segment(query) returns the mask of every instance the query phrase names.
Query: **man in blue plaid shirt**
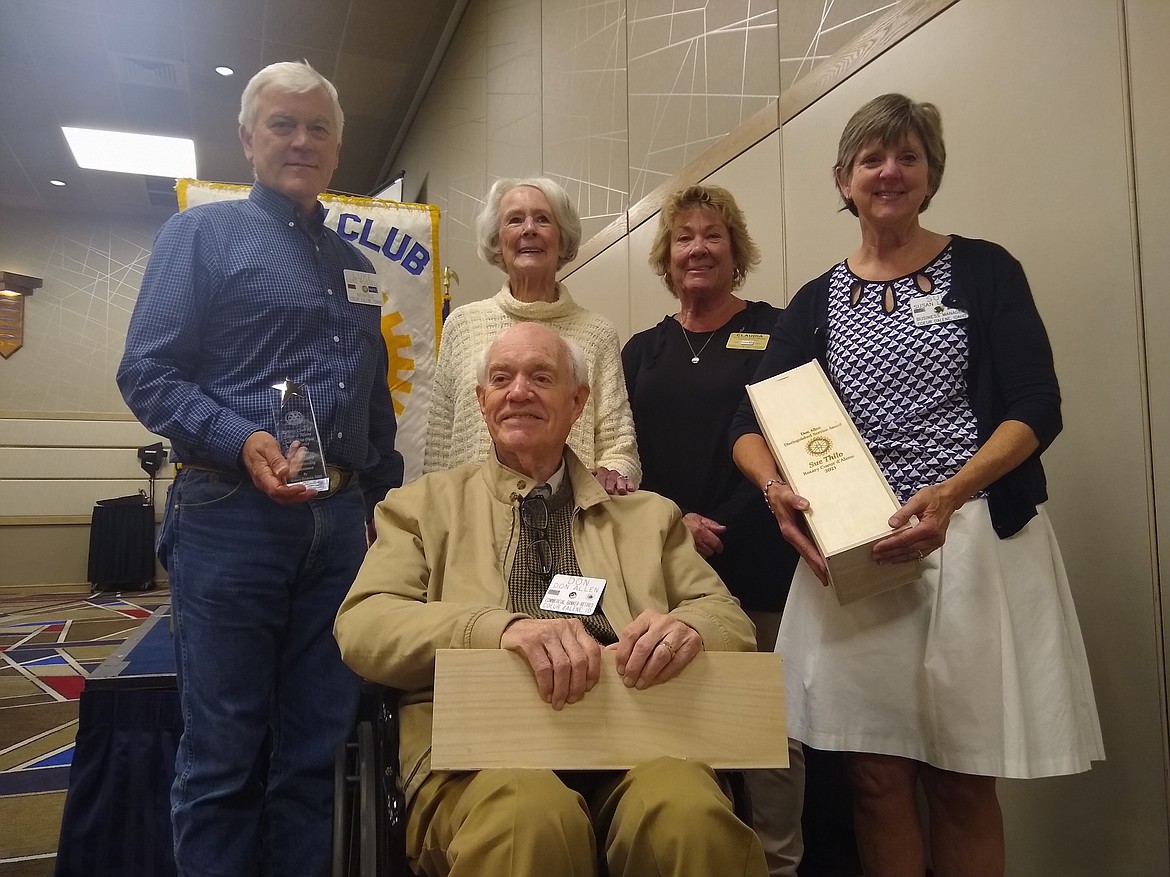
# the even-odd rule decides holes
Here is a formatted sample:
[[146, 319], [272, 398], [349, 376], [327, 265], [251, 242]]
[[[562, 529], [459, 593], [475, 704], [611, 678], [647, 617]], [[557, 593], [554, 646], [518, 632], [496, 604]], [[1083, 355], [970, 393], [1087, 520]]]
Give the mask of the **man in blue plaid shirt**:
[[[343, 117], [334, 86], [306, 63], [281, 62], [262, 69], [244, 89], [239, 120], [241, 142], [257, 179], [247, 199], [198, 206], [170, 218], [157, 237], [129, 329], [117, 382], [129, 407], [148, 429], [169, 439], [181, 470], [170, 491], [159, 541], [160, 557], [169, 570], [176, 634], [176, 658], [184, 724], [171, 796], [176, 858], [182, 875], [326, 874], [329, 869], [334, 749], [352, 727], [360, 681], [342, 664], [331, 631], [332, 620], [366, 552], [366, 526], [375, 503], [402, 481], [402, 458], [394, 449], [396, 426], [387, 380], [387, 354], [380, 328], [380, 301], [369, 260], [323, 225], [324, 210], [318, 201], [338, 164]], [[315, 488], [289, 481], [297, 468], [276, 438], [276, 413], [289, 381], [311, 400], [326, 470]]]

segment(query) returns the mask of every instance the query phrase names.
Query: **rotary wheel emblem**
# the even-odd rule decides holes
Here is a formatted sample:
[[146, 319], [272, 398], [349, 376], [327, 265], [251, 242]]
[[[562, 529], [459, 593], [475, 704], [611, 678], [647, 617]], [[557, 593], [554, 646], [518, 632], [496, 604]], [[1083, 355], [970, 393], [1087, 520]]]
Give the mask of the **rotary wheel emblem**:
[[832, 448], [832, 442], [828, 437], [822, 436], [816, 436], [807, 441], [805, 447], [807, 452], [815, 456], [821, 456], [828, 453]]

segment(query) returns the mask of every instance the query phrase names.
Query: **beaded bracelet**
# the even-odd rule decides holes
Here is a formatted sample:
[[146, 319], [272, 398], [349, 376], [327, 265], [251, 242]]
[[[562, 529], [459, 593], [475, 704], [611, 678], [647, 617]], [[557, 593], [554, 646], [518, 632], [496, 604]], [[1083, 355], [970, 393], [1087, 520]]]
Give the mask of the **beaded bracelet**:
[[776, 485], [781, 485], [785, 483], [781, 478], [773, 478], [768, 480], [762, 489], [764, 500], [769, 509], [772, 509], [768, 493], [771, 486]]

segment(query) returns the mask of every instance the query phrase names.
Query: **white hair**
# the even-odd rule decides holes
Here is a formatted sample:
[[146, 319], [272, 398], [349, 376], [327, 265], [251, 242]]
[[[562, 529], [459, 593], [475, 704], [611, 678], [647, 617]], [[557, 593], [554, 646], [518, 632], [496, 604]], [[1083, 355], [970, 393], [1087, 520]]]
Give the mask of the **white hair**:
[[528, 178], [501, 178], [493, 184], [475, 221], [477, 247], [480, 257], [489, 264], [503, 267], [499, 235], [499, 209], [504, 196], [513, 189], [519, 187], [530, 187], [539, 190], [549, 203], [559, 237], [558, 269], [574, 259], [578, 252], [582, 234], [580, 217], [564, 188], [553, 180], [542, 177]]
[[251, 133], [256, 122], [259, 94], [265, 87], [273, 86], [285, 91], [301, 94], [320, 88], [326, 92], [334, 106], [337, 137], [340, 142], [344, 124], [344, 115], [340, 105], [337, 90], [331, 82], [318, 72], [306, 61], [283, 61], [268, 65], [255, 74], [246, 85], [241, 97], [241, 107], [238, 119], [240, 126]]
[[[589, 382], [588, 377], [588, 364], [586, 356], [580, 345], [572, 339], [564, 337], [553, 329], [541, 323], [535, 323], [546, 329], [556, 338], [563, 353], [563, 359], [568, 361], [571, 368], [571, 374], [576, 386], [587, 386]], [[488, 360], [492, 349], [501, 336], [520, 323], [504, 330], [494, 339], [482, 348], [476, 359], [476, 379], [479, 386], [486, 386]]]

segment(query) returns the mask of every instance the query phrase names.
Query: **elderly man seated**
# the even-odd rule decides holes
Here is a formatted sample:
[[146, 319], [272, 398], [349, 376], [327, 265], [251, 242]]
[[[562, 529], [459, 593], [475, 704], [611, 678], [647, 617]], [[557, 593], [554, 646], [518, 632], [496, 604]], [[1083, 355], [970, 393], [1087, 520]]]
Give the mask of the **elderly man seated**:
[[[437, 648], [510, 649], [528, 660], [541, 697], [557, 710], [586, 697], [599, 676], [602, 648], [612, 649], [625, 685], [641, 688], [670, 681], [702, 650], [751, 650], [754, 642], [752, 625], [695, 547], [676, 506], [653, 493], [608, 496], [564, 443], [589, 394], [584, 356], [578, 347], [538, 323], [521, 323], [501, 333], [479, 362], [477, 395], [496, 453], [486, 461], [428, 475], [389, 494], [376, 511], [377, 537], [336, 620], [335, 631], [345, 661], [362, 676], [404, 690], [400, 758], [408, 803], [407, 852], [413, 868], [428, 875], [596, 875], [601, 855], [611, 877], [766, 875], [763, 851], [754, 833], [737, 819], [709, 766], [664, 757], [621, 773], [489, 769], [476, 772], [430, 772], [431, 697]], [[583, 614], [570, 615], [541, 608], [557, 574], [598, 578], [598, 601]]]

